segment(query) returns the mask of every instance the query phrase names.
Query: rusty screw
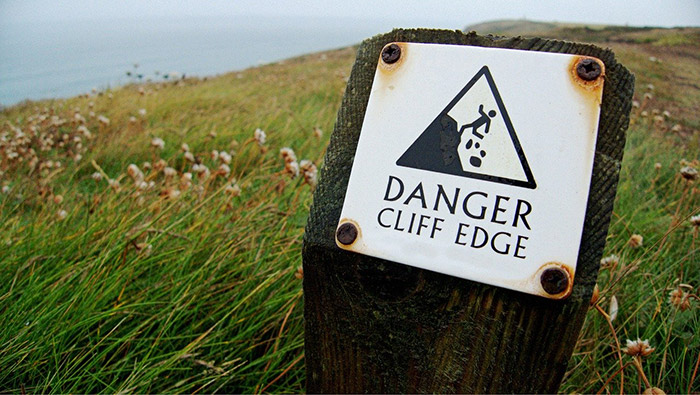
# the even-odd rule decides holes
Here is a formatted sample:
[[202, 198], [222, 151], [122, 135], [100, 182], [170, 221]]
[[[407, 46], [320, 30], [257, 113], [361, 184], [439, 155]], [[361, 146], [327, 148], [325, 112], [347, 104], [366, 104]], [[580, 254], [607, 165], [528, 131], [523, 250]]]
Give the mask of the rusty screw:
[[592, 81], [596, 79], [601, 75], [602, 69], [600, 64], [596, 60], [589, 58], [582, 58], [578, 63], [576, 68], [577, 74], [580, 78], [586, 81]]
[[347, 222], [339, 226], [336, 233], [336, 237], [339, 242], [344, 245], [349, 245], [353, 243], [356, 239], [358, 234], [358, 230], [354, 224]]
[[546, 292], [551, 295], [557, 295], [567, 290], [569, 283], [569, 278], [566, 272], [562, 269], [557, 267], [558, 268], [549, 268], [543, 271], [540, 278], [541, 285]]
[[392, 64], [398, 61], [401, 55], [401, 48], [396, 44], [392, 43], [384, 47], [381, 55], [382, 61], [388, 64]]

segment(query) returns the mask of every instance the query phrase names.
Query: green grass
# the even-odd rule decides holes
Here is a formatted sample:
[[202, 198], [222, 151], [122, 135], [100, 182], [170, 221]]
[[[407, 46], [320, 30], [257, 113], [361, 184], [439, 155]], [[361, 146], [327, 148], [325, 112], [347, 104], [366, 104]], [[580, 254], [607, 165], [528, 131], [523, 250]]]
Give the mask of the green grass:
[[[313, 190], [304, 177], [290, 178], [278, 150], [290, 146], [299, 157], [320, 165], [354, 56], [352, 48], [308, 56], [213, 78], [131, 86], [90, 96], [23, 104], [2, 110], [0, 123], [0, 186], [6, 187], [0, 198], [0, 392], [23, 392], [304, 392], [303, 305], [300, 265], [301, 240]], [[649, 68], [647, 50], [658, 56], [659, 45], [624, 43], [615, 48], [622, 62], [637, 74], [640, 108], [634, 109], [606, 254], [619, 255], [619, 265], [601, 270], [599, 307], [606, 312], [613, 295], [619, 302], [619, 312], [611, 324], [623, 347], [626, 339], [647, 338], [655, 351], [641, 362], [649, 383], [670, 392], [700, 391], [700, 378], [691, 383], [700, 353], [698, 301], [682, 312], [669, 302], [669, 293], [683, 283], [690, 295], [699, 293], [698, 228], [691, 225], [688, 217], [699, 214], [697, 181], [689, 184], [679, 174], [680, 160], [697, 161], [700, 155], [697, 105], [700, 101], [697, 76], [687, 69], [698, 60], [675, 53]], [[631, 392], [646, 388], [630, 357], [622, 353], [623, 375], [616, 374], [620, 364], [616, 342], [605, 315], [591, 308], [561, 389], [565, 392], [621, 392]], [[182, 172], [193, 172], [180, 147], [183, 142], [212, 173], [206, 180], [194, 174], [191, 186], [181, 180]], [[126, 170], [130, 162], [139, 166], [151, 187], [140, 191]], [[233, 154], [228, 175], [216, 171], [220, 162], [211, 158], [212, 149]], [[177, 172], [176, 178], [143, 166], [145, 160], [155, 165], [161, 158]], [[78, 132], [74, 112], [82, 113], [93, 136], [90, 140]], [[261, 146], [252, 138], [256, 127], [265, 130], [268, 140]], [[639, 249], [627, 245], [632, 233], [645, 237]], [[150, 146], [153, 136], [165, 140], [163, 151]], [[33, 148], [39, 161], [32, 167], [30, 152], [9, 145]], [[656, 84], [652, 99], [642, 99], [648, 83]], [[60, 126], [51, 126], [52, 114], [68, 121]], [[671, 116], [655, 122], [652, 117], [668, 109]], [[107, 178], [119, 179], [120, 189], [109, 188]], [[99, 114], [111, 119], [109, 125], [99, 125]], [[18, 152], [23, 162], [8, 157], [9, 151]], [[61, 167], [45, 167], [48, 160], [61, 162]], [[90, 178], [95, 171], [103, 175], [101, 182]], [[326, 132], [319, 139], [314, 132], [316, 126]], [[233, 185], [240, 186], [240, 196], [230, 192]], [[17, 128], [32, 139], [22, 141]], [[82, 151], [73, 138], [81, 137]], [[681, 131], [670, 132], [677, 123]]]

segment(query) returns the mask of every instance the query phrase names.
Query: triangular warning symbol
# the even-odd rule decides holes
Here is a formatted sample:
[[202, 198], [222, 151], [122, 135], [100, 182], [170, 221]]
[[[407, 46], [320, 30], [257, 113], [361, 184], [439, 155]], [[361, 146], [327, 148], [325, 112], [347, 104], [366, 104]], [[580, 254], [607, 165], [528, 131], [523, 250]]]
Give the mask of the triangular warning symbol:
[[398, 160], [397, 165], [407, 167], [467, 177], [534, 189], [536, 184], [524, 153], [492, 76], [487, 66], [483, 66], [476, 74], [432, 122]]

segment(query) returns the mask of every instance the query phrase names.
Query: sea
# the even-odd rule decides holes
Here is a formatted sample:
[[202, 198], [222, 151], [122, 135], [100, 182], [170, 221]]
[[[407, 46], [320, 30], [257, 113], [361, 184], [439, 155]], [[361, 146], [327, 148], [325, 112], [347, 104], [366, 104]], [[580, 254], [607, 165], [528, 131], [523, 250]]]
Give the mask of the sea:
[[184, 76], [210, 76], [273, 62], [300, 55], [358, 44], [364, 39], [390, 30], [378, 28], [376, 24], [349, 19], [262, 17], [236, 17], [209, 16], [186, 18], [182, 17], [93, 19], [85, 18], [67, 22], [20, 22], [6, 21], [0, 27], [0, 105], [5, 107], [27, 100], [69, 97], [97, 90], [104, 90], [132, 82], [155, 81]]

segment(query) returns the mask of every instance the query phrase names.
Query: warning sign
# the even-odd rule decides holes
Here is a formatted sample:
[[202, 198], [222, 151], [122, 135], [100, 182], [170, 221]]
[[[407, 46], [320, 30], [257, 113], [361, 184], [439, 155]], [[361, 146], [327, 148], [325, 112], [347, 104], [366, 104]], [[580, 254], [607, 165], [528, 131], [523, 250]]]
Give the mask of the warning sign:
[[483, 66], [480, 70], [428, 126], [419, 137], [399, 159], [396, 165], [450, 174], [459, 175], [530, 188], [537, 187], [526, 158], [492, 76], [487, 66]]
[[575, 272], [591, 178], [602, 90], [583, 89], [572, 80], [572, 67], [578, 59], [575, 55], [436, 44], [398, 43], [401, 58], [390, 63], [379, 58], [360, 135], [336, 236], [336, 243], [340, 248], [446, 274], [542, 296], [552, 297], [551, 291], [544, 290], [539, 279], [544, 273], [570, 276], [571, 283]]

